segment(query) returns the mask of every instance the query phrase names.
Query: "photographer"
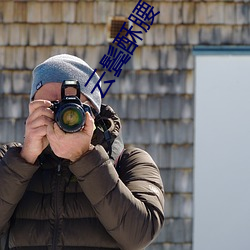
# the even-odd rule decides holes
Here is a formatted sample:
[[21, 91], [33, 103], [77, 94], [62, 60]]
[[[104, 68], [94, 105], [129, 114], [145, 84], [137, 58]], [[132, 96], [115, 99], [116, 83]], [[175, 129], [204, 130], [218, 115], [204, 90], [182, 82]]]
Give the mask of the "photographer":
[[93, 71], [83, 60], [71, 55], [58, 55], [50, 58], [34, 69], [29, 108], [29, 115], [26, 121], [24, 143], [11, 143], [0, 148], [0, 233], [2, 249], [53, 249], [75, 250], [80, 249], [121, 249], [132, 250], [143, 249], [155, 238], [162, 226], [164, 220], [163, 209], [163, 187], [158, 168], [152, 159], [145, 151], [135, 148], [124, 149], [120, 132], [120, 120], [112, 108], [101, 103], [101, 97], [97, 90], [91, 94], [91, 90], [99, 78], [96, 73], [87, 86], [84, 85]]

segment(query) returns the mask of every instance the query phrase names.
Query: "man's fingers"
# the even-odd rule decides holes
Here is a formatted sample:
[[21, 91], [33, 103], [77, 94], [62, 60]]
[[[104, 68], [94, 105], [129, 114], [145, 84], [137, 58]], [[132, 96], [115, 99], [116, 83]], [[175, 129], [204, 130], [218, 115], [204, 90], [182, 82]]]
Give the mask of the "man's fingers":
[[43, 126], [42, 126], [30, 129], [28, 135], [26, 132], [25, 136], [25, 140], [29, 142], [29, 144], [32, 144], [35, 140], [39, 139], [39, 140], [44, 137], [46, 136], [47, 132], [47, 126], [45, 125]]
[[45, 125], [43, 126], [37, 127], [32, 129], [31, 134], [30, 132], [30, 136], [31, 138], [36, 137], [42, 137], [46, 136], [47, 130], [47, 126]]
[[36, 100], [31, 102], [30, 101], [29, 108], [29, 112], [30, 114], [34, 112], [34, 110], [35, 110], [40, 107], [49, 108], [52, 104], [50, 101], [46, 100]]
[[30, 114], [26, 122], [27, 123], [32, 123], [38, 120], [39, 120], [40, 117], [47, 117], [49, 119], [53, 120], [54, 118], [54, 114], [52, 110], [48, 108], [43, 106], [39, 106], [38, 108], [34, 109], [35, 110], [31, 113]]
[[51, 106], [51, 102], [50, 101], [42, 100], [37, 100], [30, 103], [29, 108], [30, 114], [26, 121], [26, 123], [29, 127], [33, 128], [41, 126], [46, 125], [54, 119], [54, 112], [50, 109], [48, 108]]
[[28, 126], [32, 129], [43, 126], [47, 125], [47, 126], [52, 123], [53, 123], [53, 119], [47, 116], [42, 115], [42, 116], [36, 118], [32, 117], [35, 119], [28, 119], [26, 122], [27, 126]]

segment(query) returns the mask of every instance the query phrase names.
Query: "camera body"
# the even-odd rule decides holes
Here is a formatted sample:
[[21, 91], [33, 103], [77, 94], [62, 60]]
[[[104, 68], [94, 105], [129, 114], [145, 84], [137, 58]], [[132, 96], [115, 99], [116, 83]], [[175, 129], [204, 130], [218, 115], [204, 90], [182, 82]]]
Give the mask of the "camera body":
[[[80, 131], [84, 126], [85, 125], [86, 117], [86, 112], [88, 112], [92, 115], [91, 107], [88, 105], [81, 102], [80, 97], [80, 86], [78, 81], [74, 80], [66, 80], [62, 83], [61, 92], [61, 101], [53, 101], [52, 103], [51, 110], [53, 110], [55, 114], [54, 120], [63, 131], [68, 133], [72, 133]], [[70, 87], [75, 89], [76, 91], [76, 95], [66, 95], [66, 89]]]

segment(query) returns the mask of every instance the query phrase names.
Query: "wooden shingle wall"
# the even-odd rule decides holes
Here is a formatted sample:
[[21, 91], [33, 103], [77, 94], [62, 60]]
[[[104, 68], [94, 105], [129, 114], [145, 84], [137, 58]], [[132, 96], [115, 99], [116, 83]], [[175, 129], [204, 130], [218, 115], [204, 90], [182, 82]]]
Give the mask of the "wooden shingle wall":
[[[194, 60], [192, 49], [194, 45], [250, 45], [250, 6], [248, 2], [239, 0], [223, 1], [170, 1], [158, 0], [148, 2], [161, 12], [157, 17], [151, 28], [144, 36], [131, 60], [124, 70], [103, 101], [112, 105], [123, 120], [123, 134], [125, 143], [136, 145], [147, 150], [159, 165], [164, 183], [166, 200], [165, 211], [166, 222], [159, 236], [148, 249], [181, 250], [192, 250], [193, 178], [193, 128]], [[31, 78], [31, 71], [36, 65], [54, 54], [63, 53], [68, 53], [76, 55], [87, 61], [94, 68], [101, 68], [99, 62], [103, 55], [107, 53], [108, 45], [106, 40], [107, 28], [107, 17], [112, 16], [129, 16], [138, 1], [101, 1], [80, 1], [26, 0], [6, 1], [0, 0], [0, 143], [16, 140], [23, 141], [24, 125], [25, 119], [28, 114], [28, 107]]]

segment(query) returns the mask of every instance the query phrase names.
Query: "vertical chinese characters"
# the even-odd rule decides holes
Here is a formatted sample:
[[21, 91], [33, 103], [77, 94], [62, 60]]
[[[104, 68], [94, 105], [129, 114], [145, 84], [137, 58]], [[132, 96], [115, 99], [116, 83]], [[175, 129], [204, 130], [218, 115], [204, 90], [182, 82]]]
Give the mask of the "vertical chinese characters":
[[[149, 30], [151, 26], [154, 22], [155, 18], [160, 12], [154, 13], [154, 7], [143, 1], [139, 0], [139, 1], [128, 18], [132, 24], [128, 30], [126, 27], [126, 22], [124, 22], [119, 32], [116, 36], [113, 41], [109, 46], [108, 53], [103, 55], [103, 56], [99, 63], [103, 66], [101, 67], [112, 73], [114, 72], [114, 77], [119, 77], [121, 73], [123, 65], [127, 64], [133, 55], [135, 50], [138, 46], [137, 42], [143, 40], [140, 36], [144, 32], [133, 30], [134, 24], [145, 32]], [[104, 71], [99, 80], [95, 85], [91, 93], [93, 93], [97, 87], [100, 92], [103, 99], [104, 98], [111, 86], [115, 81], [115, 79], [104, 81], [104, 84], [110, 83], [104, 93], [103, 92], [99, 84], [106, 73], [106, 71]], [[93, 73], [88, 80], [85, 85], [86, 86], [97, 70], [95, 69]], [[126, 31], [124, 35], [121, 35], [122, 31]]]

